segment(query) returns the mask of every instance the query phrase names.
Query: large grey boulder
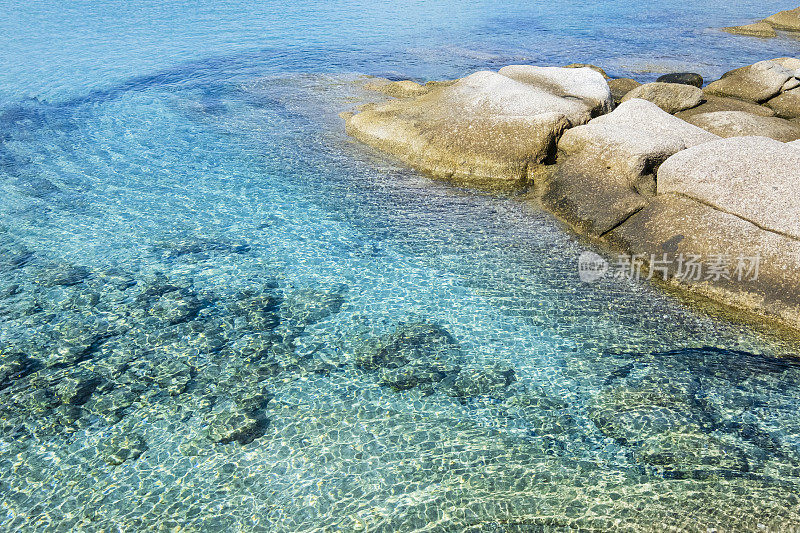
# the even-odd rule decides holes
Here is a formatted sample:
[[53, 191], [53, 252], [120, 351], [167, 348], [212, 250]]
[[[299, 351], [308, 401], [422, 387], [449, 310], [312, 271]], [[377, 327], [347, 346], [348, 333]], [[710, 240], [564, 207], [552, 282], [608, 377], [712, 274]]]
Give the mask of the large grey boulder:
[[757, 102], [763, 102], [779, 94], [786, 83], [795, 76], [795, 68], [788, 68], [785, 60], [790, 58], [778, 58], [780, 59], [762, 61], [745, 67], [739, 68], [724, 74], [722, 78], [708, 85], [705, 89], [705, 93], [721, 96], [737, 98]]
[[674, 193], [684, 195], [705, 204], [748, 221], [765, 230], [795, 238], [800, 240], [800, 196], [796, 193], [800, 187], [800, 152], [787, 144], [764, 137], [738, 137], [714, 141], [690, 148], [674, 155], [662, 164], [657, 173], [657, 194]]
[[659, 107], [668, 113], [672, 114], [695, 107], [701, 103], [703, 96], [702, 90], [695, 86], [679, 83], [652, 82], [635, 88], [629, 92], [622, 98], [622, 102], [637, 98], [647, 100], [654, 103]]
[[635, 99], [622, 103], [613, 113], [597, 118], [585, 125], [568, 130], [560, 140], [557, 168], [547, 184], [542, 198], [544, 204], [581, 230], [591, 235], [600, 236], [615, 227], [647, 203], [646, 197], [655, 193], [655, 169], [670, 156], [691, 146], [715, 140], [719, 137], [670, 115], [651, 102]]
[[599, 151], [607, 154], [613, 165], [625, 170], [631, 176], [639, 175], [642, 171], [659, 164], [671, 155], [686, 148], [714, 140], [718, 137], [671, 115], [665, 112], [653, 103], [638, 98], [623, 103], [611, 113], [594, 119], [587, 124], [571, 129], [564, 134], [558, 145], [559, 154], [567, 156], [587, 150]]
[[777, 117], [765, 117], [739, 111], [722, 111], [709, 113], [698, 114], [687, 118], [687, 121], [710, 132], [725, 138], [747, 136], [765, 136], [783, 142], [788, 142], [800, 139], [800, 125], [791, 122]]
[[795, 118], [800, 117], [800, 88], [797, 88], [784, 92], [768, 101], [766, 105], [773, 109], [778, 116], [786, 118]]
[[510, 65], [500, 69], [498, 73], [510, 78], [542, 89], [557, 96], [578, 99], [590, 109], [593, 116], [610, 112], [615, 104], [610, 89], [603, 74], [590, 67], [545, 67], [525, 65]]
[[[527, 82], [489, 71], [477, 72], [448, 86], [438, 87], [420, 97], [391, 101], [365, 110], [345, 119], [348, 133], [368, 144], [397, 156], [409, 165], [438, 177], [480, 187], [501, 188], [515, 187], [525, 183], [530, 169], [541, 163], [554, 153], [557, 139], [566, 128], [585, 123], [606, 104], [600, 90], [605, 82], [600, 74], [589, 69], [548, 69], [544, 71], [512, 68], [511, 73]], [[583, 83], [587, 79], [600, 81], [586, 88]]]

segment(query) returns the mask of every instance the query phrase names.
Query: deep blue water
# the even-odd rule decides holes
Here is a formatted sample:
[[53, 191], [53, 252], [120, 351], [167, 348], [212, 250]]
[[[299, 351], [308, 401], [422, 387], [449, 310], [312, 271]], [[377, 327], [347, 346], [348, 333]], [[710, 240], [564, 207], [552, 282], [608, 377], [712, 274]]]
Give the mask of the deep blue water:
[[[643, 283], [609, 279], [590, 286], [579, 281], [575, 263], [586, 246], [546, 213], [520, 199], [473, 193], [428, 179], [347, 138], [338, 114], [370, 98], [357, 83], [363, 74], [433, 81], [521, 62], [548, 65], [587, 61], [644, 81], [673, 70], [694, 70], [709, 78], [759, 59], [800, 54], [800, 42], [785, 37], [766, 41], [728, 35], [713, 28], [746, 22], [795, 5], [762, 3], [496, 2], [154, 2], [0, 3], [0, 412], [0, 526], [5, 530], [342, 530], [538, 531], [570, 528], [782, 530], [800, 527], [800, 374], [793, 342], [687, 305]], [[404, 354], [406, 349], [436, 368], [436, 381], [392, 387], [395, 368], [364, 365], [363, 353]], [[224, 428], [244, 429], [247, 435], [220, 439]]]

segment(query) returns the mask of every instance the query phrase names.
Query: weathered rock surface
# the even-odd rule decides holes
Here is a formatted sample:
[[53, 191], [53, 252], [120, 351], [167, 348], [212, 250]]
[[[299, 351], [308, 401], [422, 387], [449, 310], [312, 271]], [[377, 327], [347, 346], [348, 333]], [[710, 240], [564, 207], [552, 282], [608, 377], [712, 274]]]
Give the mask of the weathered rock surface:
[[672, 193], [681, 194], [746, 220], [766, 230], [800, 239], [800, 198], [796, 195], [800, 181], [800, 175], [794, 170], [800, 168], [800, 156], [795, 149], [775, 140], [762, 137], [740, 137], [716, 141], [693, 147], [671, 157], [658, 169], [657, 194]]
[[695, 107], [701, 103], [703, 96], [703, 92], [698, 88], [690, 85], [675, 83], [652, 82], [633, 89], [622, 98], [622, 103], [635, 98], [647, 100], [654, 103], [668, 113], [672, 114]]
[[775, 117], [765, 117], [738, 111], [721, 111], [718, 112], [698, 114], [685, 119], [689, 122], [721, 137], [761, 136], [768, 137], [783, 142], [789, 142], [800, 138], [800, 126], [787, 120]]
[[594, 70], [602, 75], [606, 80], [610, 79], [606, 72], [603, 68], [591, 64], [579, 63], [571, 63], [573, 64], [566, 65], [562, 68], [588, 68]]
[[629, 93], [632, 90], [642, 85], [642, 84], [631, 78], [620, 78], [618, 79], [613, 79], [608, 81], [608, 84], [611, 90], [615, 102], [619, 103], [625, 95]]
[[788, 31], [800, 31], [800, 8], [795, 8], [797, 9], [782, 11], [764, 19], [765, 22], [775, 28]]
[[670, 115], [654, 104], [640, 99], [633, 99], [622, 104], [612, 113], [595, 119], [585, 125], [566, 131], [559, 144], [559, 163], [543, 197], [543, 202], [573, 224], [592, 235], [599, 236], [613, 228], [647, 203], [645, 196], [655, 193], [655, 169], [671, 155], [688, 147], [718, 139], [717, 136]]
[[773, 26], [763, 21], [745, 25], [721, 28], [722, 30], [732, 34], [765, 38], [772, 38], [778, 36]]
[[[666, 193], [657, 196], [645, 207], [608, 235], [609, 242], [633, 254], [649, 259], [653, 253], [658, 260], [667, 259], [671, 281], [691, 291], [731, 305], [757, 312], [795, 327], [800, 327], [800, 287], [796, 279], [796, 272], [800, 271], [800, 241], [771, 231], [767, 231], [735, 215], [717, 209], [682, 194]], [[690, 269], [689, 262], [693, 256], [699, 262], [717, 259], [726, 267], [718, 277], [707, 269]], [[747, 166], [738, 170], [739, 174], [747, 172]], [[739, 269], [739, 257], [743, 266]]]
[[420, 96], [427, 93], [431, 88], [409, 80], [395, 81], [393, 82], [382, 78], [378, 78], [365, 84], [364, 88], [385, 94], [397, 98], [404, 98]]
[[796, 88], [785, 92], [767, 101], [766, 105], [773, 109], [778, 116], [786, 118], [795, 118], [800, 117], [800, 88]]
[[775, 111], [768, 107], [737, 99], [715, 96], [704, 93], [703, 102], [698, 106], [675, 114], [676, 117], [686, 120], [693, 115], [722, 111], [740, 111], [761, 116], [775, 116]]
[[757, 102], [763, 102], [779, 94], [783, 87], [795, 74], [795, 68], [788, 68], [786, 58], [763, 61], [731, 71], [723, 75], [721, 79], [711, 83], [704, 89], [707, 94], [737, 98]]
[[703, 84], [703, 78], [700, 74], [685, 72], [673, 73], [663, 75], [657, 78], [656, 82], [684, 84], [701, 88]]
[[[498, 73], [483, 71], [459, 80], [450, 86], [438, 88], [418, 98], [392, 101], [354, 115], [346, 120], [347, 132], [366, 143], [395, 155], [414, 167], [440, 177], [483, 187], [514, 187], [526, 182], [529, 168], [541, 163], [553, 154], [557, 139], [566, 128], [587, 122], [593, 114], [610, 105], [610, 92], [607, 100], [595, 105], [605, 82], [600, 74], [590, 69], [561, 69], [531, 70], [511, 69], [511, 73], [532, 83], [517, 80]], [[589, 87], [584, 82], [594, 79]]]
[[573, 99], [578, 99], [586, 105], [593, 116], [610, 112], [613, 108], [613, 101], [610, 89], [602, 74], [598, 76], [598, 71], [587, 67], [573, 68], [544, 67], [525, 65], [510, 65], [500, 69], [499, 74], [524, 83], [537, 87], [557, 96]]

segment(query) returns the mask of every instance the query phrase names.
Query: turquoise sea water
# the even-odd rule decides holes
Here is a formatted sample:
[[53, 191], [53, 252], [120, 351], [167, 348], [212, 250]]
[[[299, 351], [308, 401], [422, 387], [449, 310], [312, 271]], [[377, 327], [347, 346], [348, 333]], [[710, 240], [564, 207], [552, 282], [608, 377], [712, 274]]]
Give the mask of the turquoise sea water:
[[771, 57], [800, 54], [800, 42], [786, 38], [765, 41], [728, 35], [714, 27], [738, 24], [793, 6], [789, 3], [662, 2], [656, 5], [621, 2], [264, 2], [50, 2], [0, 3], [0, 449], [0, 528], [4, 530], [369, 531], [530, 531], [584, 529], [763, 531], [800, 529], [800, 372], [794, 343], [694, 310], [645, 284], [610, 279], [591, 285], [580, 283], [575, 266], [583, 245], [552, 217], [519, 199], [475, 193], [434, 182], [347, 138], [338, 114], [369, 98], [356, 82], [366, 74], [425, 81], [521, 62], [549, 65], [591, 61], [615, 75], [651, 80], [663, 72], [691, 69], [711, 78], [734, 67]]

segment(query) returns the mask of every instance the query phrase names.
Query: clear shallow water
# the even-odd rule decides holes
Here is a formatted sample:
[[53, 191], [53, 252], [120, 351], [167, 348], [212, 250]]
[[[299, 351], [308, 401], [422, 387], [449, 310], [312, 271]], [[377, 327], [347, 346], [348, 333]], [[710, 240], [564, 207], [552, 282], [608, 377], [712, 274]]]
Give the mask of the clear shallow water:
[[347, 4], [161, 5], [134, 2], [112, 8], [96, 3], [5, 8], [0, 63], [0, 329], [1, 370], [0, 523], [4, 529], [97, 530], [182, 527], [188, 530], [413, 530], [538, 531], [544, 528], [782, 530], [800, 525], [797, 491], [800, 460], [799, 367], [789, 359], [797, 346], [717, 318], [702, 315], [644, 285], [610, 280], [591, 286], [580, 284], [574, 266], [583, 246], [548, 215], [518, 200], [478, 194], [431, 181], [348, 139], [336, 114], [367, 98], [355, 82], [361, 73], [435, 80], [520, 61], [555, 64], [586, 60], [645, 80], [674, 65], [712, 75], [765, 57], [797, 55], [797, 41], [736, 38], [708, 29], [766, 15], [756, 3], [640, 6], [626, 4], [493, 6], [440, 3]]

